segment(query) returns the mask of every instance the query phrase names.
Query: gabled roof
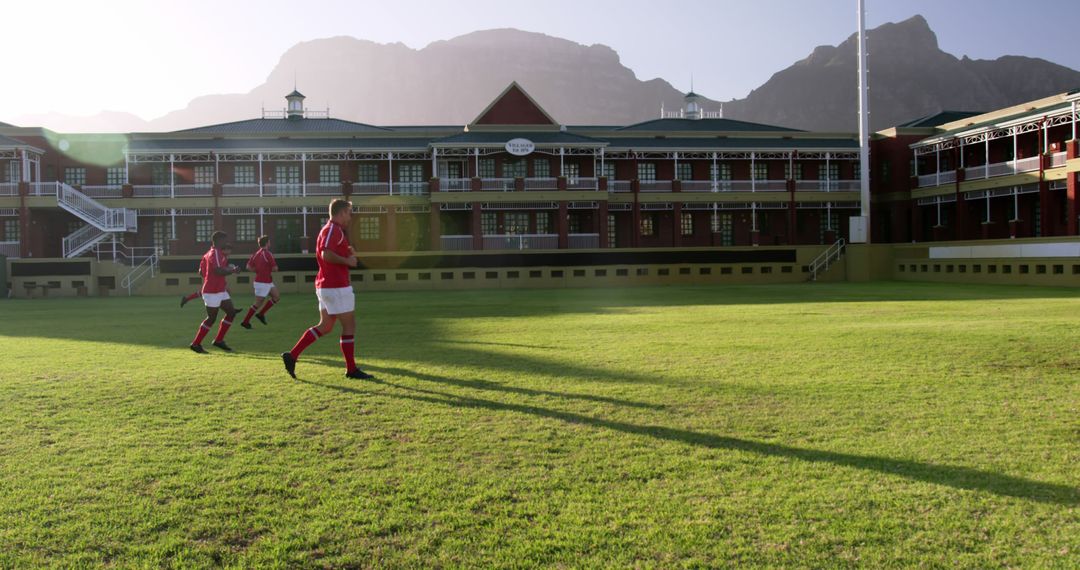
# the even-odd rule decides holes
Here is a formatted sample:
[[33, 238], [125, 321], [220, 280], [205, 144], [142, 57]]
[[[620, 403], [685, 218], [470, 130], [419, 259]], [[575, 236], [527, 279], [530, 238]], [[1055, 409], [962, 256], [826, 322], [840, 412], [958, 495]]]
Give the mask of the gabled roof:
[[206, 134], [308, 133], [335, 133], [389, 131], [389, 129], [366, 124], [338, 119], [329, 119], [296, 118], [292, 119], [252, 119], [173, 131], [177, 133]]
[[298, 91], [294, 87], [294, 91], [287, 95], [286, 94], [287, 99], [289, 97], [296, 97], [307, 98]]
[[14, 125], [3, 122], [0, 122], [0, 127], [14, 127]]
[[0, 147], [5, 147], [9, 148], [14, 147], [24, 147], [29, 146], [19, 140], [0, 135]]
[[729, 119], [655, 119], [619, 128], [620, 131], [726, 131], [741, 132], [803, 132], [796, 129]]
[[922, 117], [897, 126], [900, 128], [930, 128], [935, 127], [966, 118], [983, 114], [983, 112], [959, 111], [943, 111], [938, 113]]
[[509, 125], [558, 126], [557, 122], [530, 96], [514, 81], [482, 111], [470, 124], [490, 126], [497, 125]]

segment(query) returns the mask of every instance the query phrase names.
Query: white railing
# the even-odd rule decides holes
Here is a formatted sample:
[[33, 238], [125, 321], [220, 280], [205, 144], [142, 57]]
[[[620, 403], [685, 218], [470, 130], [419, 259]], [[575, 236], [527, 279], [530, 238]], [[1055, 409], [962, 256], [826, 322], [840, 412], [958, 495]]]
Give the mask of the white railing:
[[116, 262], [132, 267], [142, 263], [150, 257], [158, 257], [162, 254], [157, 247], [151, 246], [143, 246], [131, 247], [117, 241], [113, 241], [109, 243], [97, 243], [92, 250], [98, 261], [107, 260], [111, 259]]
[[1065, 166], [1067, 161], [1067, 152], [1058, 152], [1050, 155], [1050, 167], [1055, 168]]
[[727, 184], [729, 189], [725, 191], [749, 192], [756, 189], [756, 181], [748, 180], [732, 180], [722, 182], [722, 184]]
[[1032, 157], [1021, 159], [1015, 161], [1015, 172], [1018, 173], [1039, 170], [1041, 158], [1039, 155]]
[[568, 249], [594, 249], [599, 248], [599, 234], [595, 233], [591, 234], [568, 234]]
[[63, 257], [68, 258], [77, 256], [86, 251], [104, 239], [112, 235], [92, 225], [88, 224], [78, 230], [62, 238], [62, 253]]
[[654, 180], [650, 181], [639, 181], [639, 192], [670, 192], [672, 189], [672, 181], [664, 180]]
[[308, 183], [306, 186], [306, 194], [310, 196], [339, 196], [343, 194], [341, 182], [337, 183]]
[[809, 264], [810, 281], [816, 281], [819, 273], [828, 269], [831, 264], [835, 264], [843, 255], [846, 245], [844, 238], [839, 238], [834, 244], [829, 247]]
[[18, 196], [18, 183], [0, 183], [0, 196]]
[[[978, 165], [980, 166], [967, 167], [964, 169], [965, 173], [965, 180], [973, 180], [985, 177], [987, 169], [986, 165]], [[923, 186], [921, 182], [922, 178], [921, 176], [919, 187]]]
[[594, 177], [567, 177], [567, 190], [589, 190], [593, 191], [598, 190], [598, 179]]
[[389, 193], [389, 187], [387, 182], [358, 182], [353, 184], [352, 195], [385, 195]]
[[483, 250], [511, 250], [515, 249], [519, 250], [530, 249], [558, 249], [558, 234], [505, 234], [501, 235], [483, 235]]
[[441, 235], [441, 249], [445, 251], [469, 251], [473, 249], [473, 235]]
[[471, 190], [471, 179], [467, 178], [440, 178], [440, 190], [448, 192], [467, 192]]
[[918, 187], [922, 187], [937, 186], [939, 178], [937, 173], [933, 173], [935, 174], [918, 175]]
[[984, 176], [989, 177], [1005, 176], [1014, 174], [1018, 172], [1016, 161], [1008, 161], [997, 163], [989, 164], [984, 172]]
[[632, 191], [632, 182], [628, 180], [609, 180], [608, 187], [609, 192], [616, 193], [628, 193]]
[[787, 191], [787, 180], [756, 180], [754, 183], [753, 190], [759, 192], [770, 192]]
[[66, 184], [61, 184], [59, 194], [57, 198], [58, 205], [105, 231], [121, 231], [127, 228], [123, 218], [119, 216], [118, 211], [121, 215], [124, 210], [111, 209]]
[[498, 191], [503, 192], [515, 190], [515, 178], [483, 178], [481, 181], [481, 191]]
[[59, 191], [60, 183], [58, 182], [31, 182], [31, 194], [35, 196], [57, 196]]
[[222, 184], [222, 196], [260, 196], [259, 186], [256, 184], [236, 184]]
[[956, 179], [956, 170], [950, 170], [948, 171], [944, 171], [940, 173], [938, 184], [946, 184], [955, 183]]
[[[19, 258], [21, 255], [20, 242], [16, 241], [6, 241], [4, 242], [0, 242], [0, 256], [4, 256], [10, 259]], [[1, 288], [4, 284], [0, 284]]]
[[303, 193], [303, 186], [299, 183], [273, 183], [271, 184], [264, 184], [263, 189], [263, 196], [276, 197], [300, 197]]
[[138, 282], [147, 277], [152, 278], [157, 274], [158, 264], [158, 258], [156, 253], [152, 253], [151, 255], [134, 265], [121, 282], [121, 288], [126, 288], [130, 297], [133, 293], [134, 287]]
[[82, 193], [88, 196], [99, 199], [109, 199], [122, 198], [122, 185], [84, 185], [79, 189]]
[[429, 188], [429, 182], [395, 182], [390, 190], [392, 194], [404, 196], [423, 196], [428, 194]]
[[540, 177], [536, 178], [526, 178], [524, 181], [524, 187], [525, 191], [544, 191], [557, 190], [558, 186], [557, 178], [551, 177]]
[[171, 187], [168, 185], [135, 185], [133, 188], [133, 197], [171, 197], [172, 195]]
[[179, 184], [174, 186], [174, 197], [196, 197], [211, 196], [213, 192], [213, 188], [212, 185], [206, 184]]
[[681, 183], [681, 188], [683, 192], [713, 192], [718, 186], [716, 182], [710, 180], [706, 181], [698, 180], [683, 180]]

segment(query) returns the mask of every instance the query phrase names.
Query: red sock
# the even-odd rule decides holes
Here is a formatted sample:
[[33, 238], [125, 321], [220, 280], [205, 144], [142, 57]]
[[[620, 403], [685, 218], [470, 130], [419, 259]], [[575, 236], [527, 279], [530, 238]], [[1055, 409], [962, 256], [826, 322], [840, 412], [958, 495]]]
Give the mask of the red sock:
[[264, 315], [268, 312], [271, 307], [275, 305], [275, 302], [271, 299], [267, 299], [261, 310], [259, 313], [260, 315]]
[[224, 319], [220, 322], [218, 332], [214, 340], [215, 343], [223, 341], [225, 336], [231, 325], [232, 321]]
[[294, 360], [298, 359], [300, 355], [306, 348], [312, 344], [322, 336], [314, 326], [305, 331], [290, 352]]
[[347, 372], [351, 372], [356, 369], [356, 366], [354, 356], [354, 335], [342, 335], [339, 342], [341, 351], [347, 366]]
[[192, 344], [195, 345], [200, 345], [203, 340], [210, 330], [212, 323], [208, 323], [205, 319], [200, 325], [196, 336]]
[[200, 292], [197, 292], [190, 294], [185, 297], [185, 301], [190, 301], [200, 296], [201, 294]]
[[251, 318], [253, 317], [256, 312], [256, 308], [253, 304], [249, 309], [245, 317], [242, 322], [246, 325], [250, 323]]

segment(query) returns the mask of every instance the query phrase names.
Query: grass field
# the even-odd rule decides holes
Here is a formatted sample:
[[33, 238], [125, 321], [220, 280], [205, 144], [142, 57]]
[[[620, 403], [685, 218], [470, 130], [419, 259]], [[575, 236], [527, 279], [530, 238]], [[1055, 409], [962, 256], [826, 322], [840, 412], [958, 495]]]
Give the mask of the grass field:
[[376, 293], [359, 295], [358, 354], [375, 382], [345, 380], [335, 333], [311, 347], [298, 364], [299, 382], [285, 376], [279, 357], [315, 317], [314, 295], [286, 296], [252, 332], [234, 326], [227, 339], [239, 353], [196, 355], [186, 349], [202, 316], [198, 301], [181, 310], [171, 298], [0, 301], [0, 567], [87, 566], [140, 567], [716, 567], [721, 566], [1014, 567], [1076, 568], [1080, 563], [1080, 298], [1076, 290], [883, 283], [567, 290]]

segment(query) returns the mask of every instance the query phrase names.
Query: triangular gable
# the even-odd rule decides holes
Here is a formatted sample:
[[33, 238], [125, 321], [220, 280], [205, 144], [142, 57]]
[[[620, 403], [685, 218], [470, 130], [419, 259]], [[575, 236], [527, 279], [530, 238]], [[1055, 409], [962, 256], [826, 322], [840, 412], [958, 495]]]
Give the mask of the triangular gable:
[[483, 125], [487, 126], [506, 125], [558, 126], [557, 122], [526, 93], [516, 82], [512, 82], [490, 105], [481, 112], [471, 125]]

